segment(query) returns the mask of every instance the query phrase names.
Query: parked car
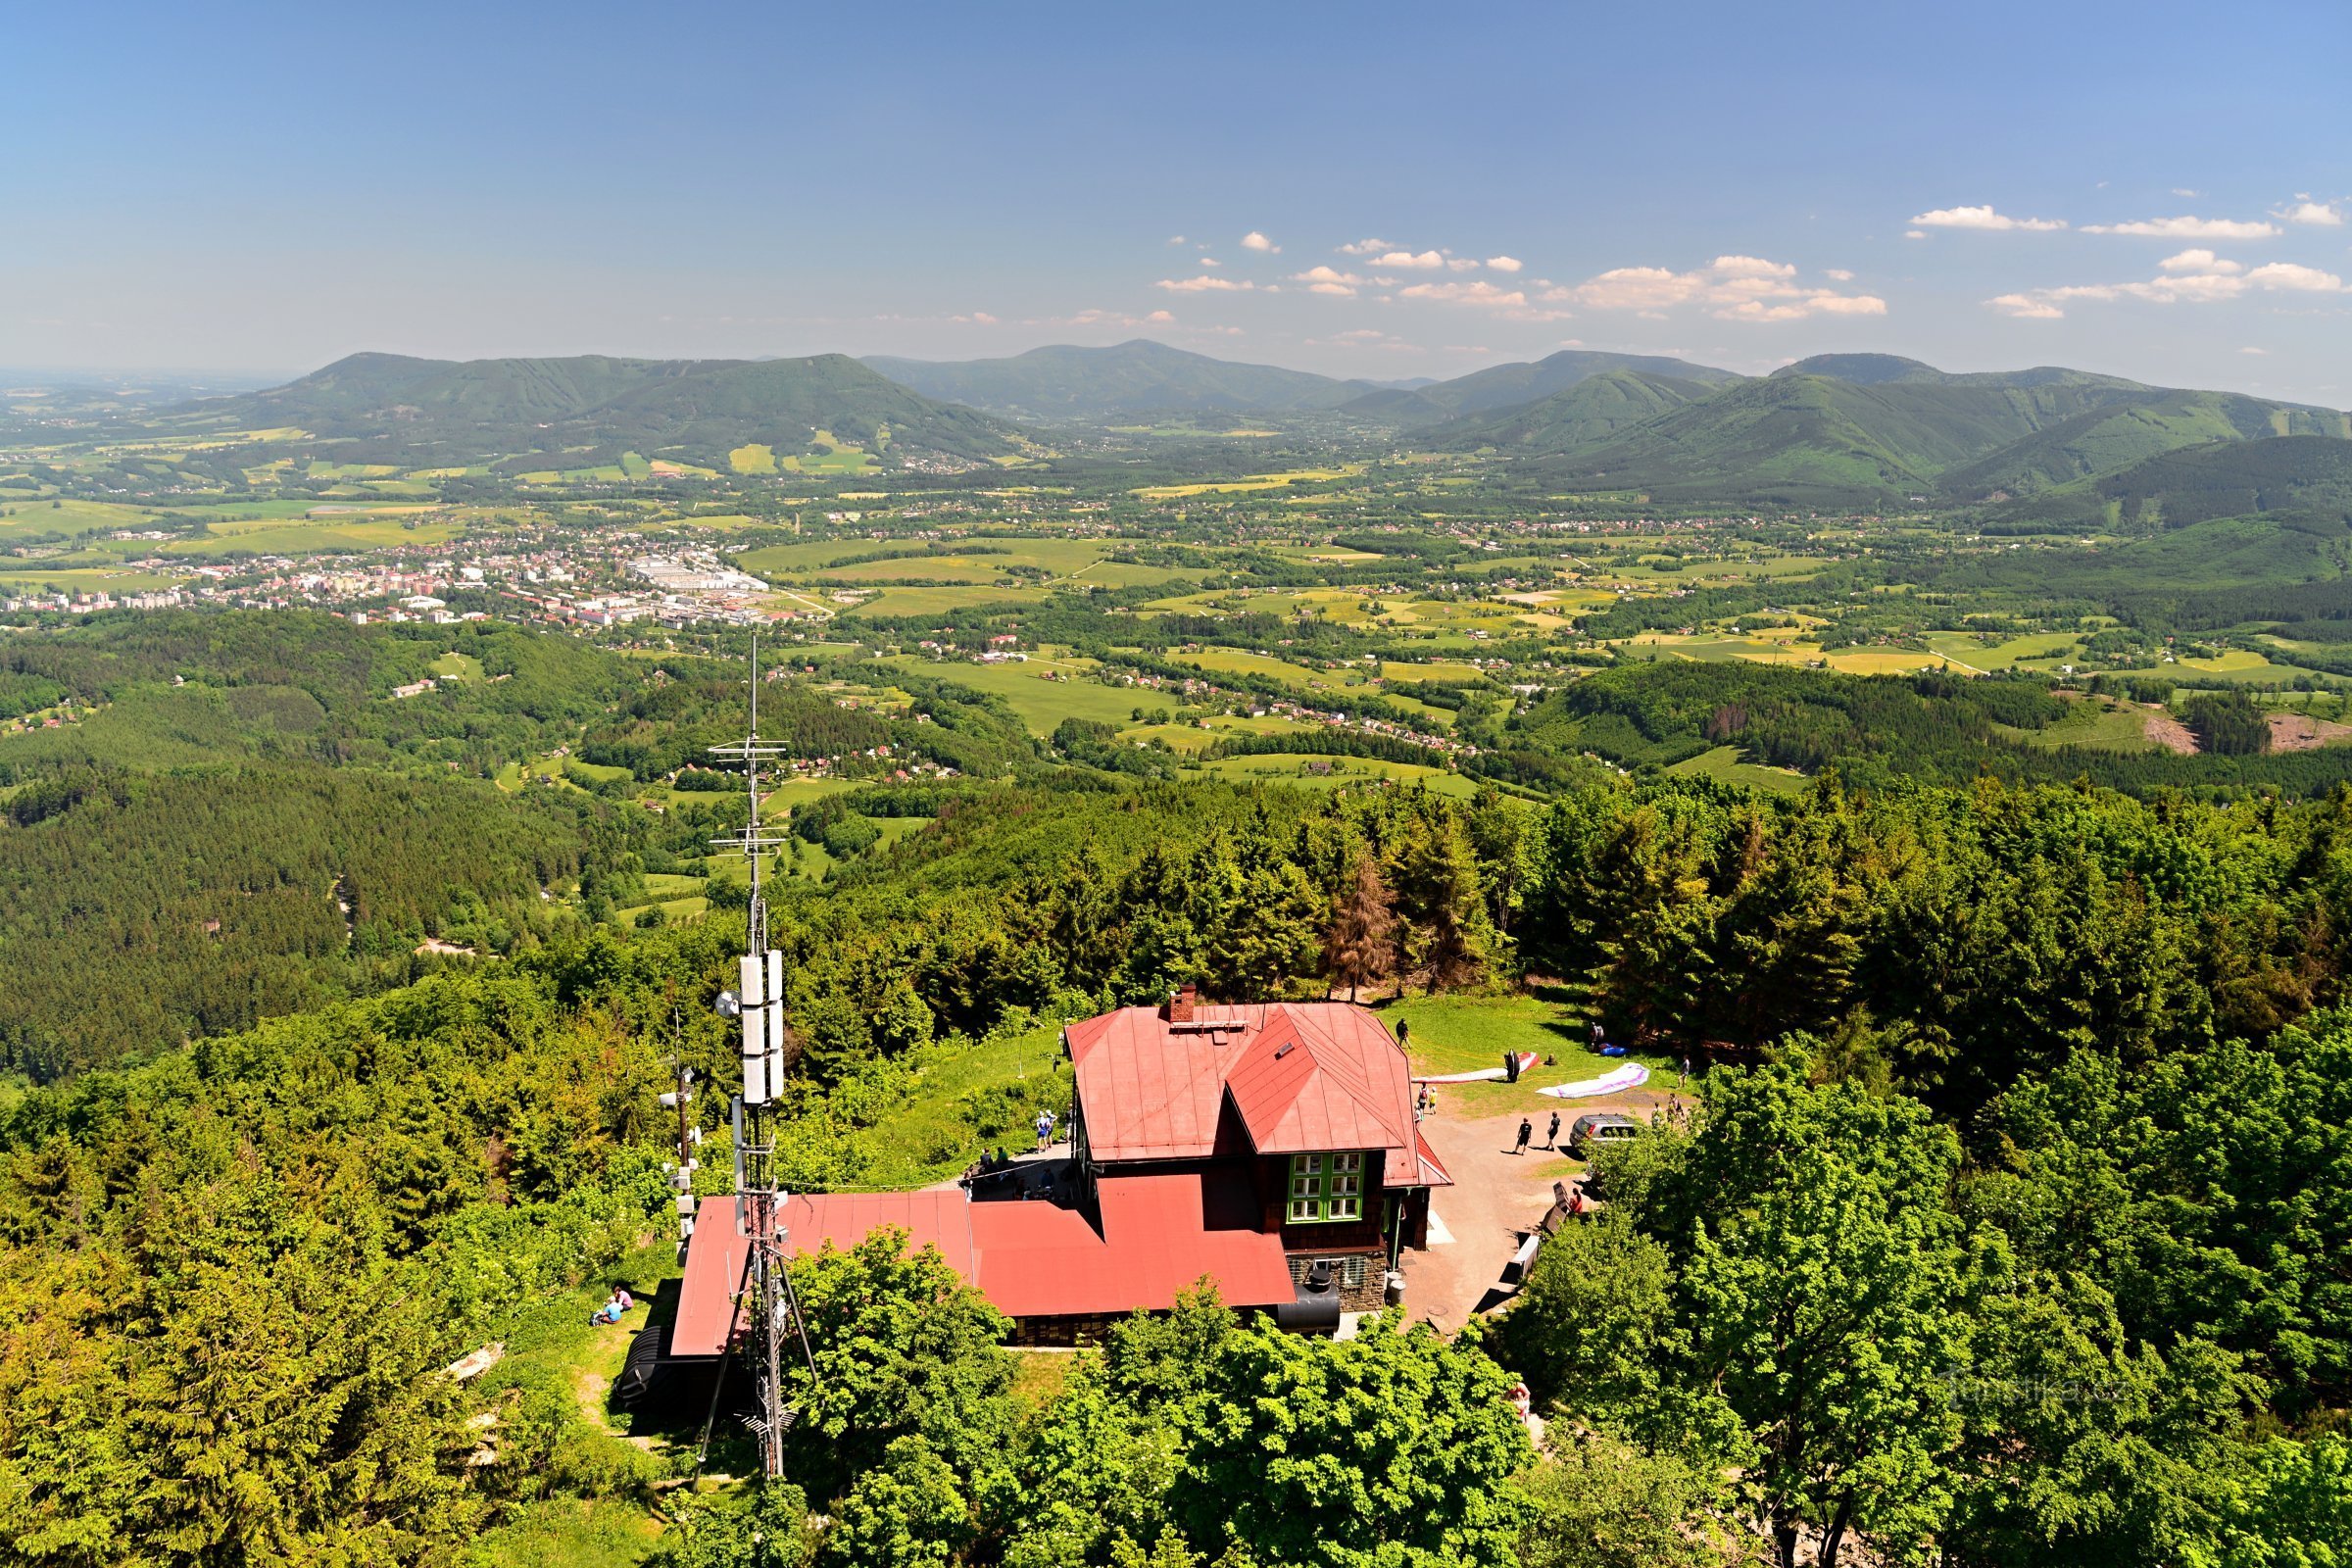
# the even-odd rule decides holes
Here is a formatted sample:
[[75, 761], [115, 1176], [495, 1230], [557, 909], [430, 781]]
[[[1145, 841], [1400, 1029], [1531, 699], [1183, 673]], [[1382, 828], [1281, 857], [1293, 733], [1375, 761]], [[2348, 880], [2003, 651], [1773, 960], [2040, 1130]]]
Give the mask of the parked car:
[[1645, 1129], [1642, 1123], [1629, 1116], [1613, 1113], [1589, 1113], [1579, 1116], [1572, 1122], [1567, 1146], [1570, 1153], [1580, 1158], [1590, 1159], [1596, 1147], [1631, 1140], [1642, 1135]]

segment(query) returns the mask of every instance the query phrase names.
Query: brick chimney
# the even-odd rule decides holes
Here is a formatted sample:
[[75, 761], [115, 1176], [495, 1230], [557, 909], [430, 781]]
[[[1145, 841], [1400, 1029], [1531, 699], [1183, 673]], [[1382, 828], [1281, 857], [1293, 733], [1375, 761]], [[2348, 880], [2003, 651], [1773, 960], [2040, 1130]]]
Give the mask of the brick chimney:
[[1192, 1023], [1195, 1019], [1198, 997], [1197, 985], [1189, 980], [1170, 996], [1166, 1008], [1166, 1020], [1172, 1023]]

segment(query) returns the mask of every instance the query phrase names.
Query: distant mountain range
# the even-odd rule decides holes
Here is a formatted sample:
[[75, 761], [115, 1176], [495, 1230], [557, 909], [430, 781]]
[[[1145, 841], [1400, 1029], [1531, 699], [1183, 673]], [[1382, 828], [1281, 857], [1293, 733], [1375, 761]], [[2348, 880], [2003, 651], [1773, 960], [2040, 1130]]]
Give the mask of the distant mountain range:
[[1920, 496], [1944, 501], [1996, 503], [2125, 470], [2146, 459], [2203, 443], [2296, 435], [2352, 437], [2352, 422], [2341, 413], [2220, 392], [2179, 391], [2060, 368], [1958, 375], [1889, 355], [1835, 355], [1799, 362], [1766, 376], [1702, 388], [1669, 377], [1623, 372], [1587, 381], [1547, 400], [1437, 425], [1423, 437], [1440, 448], [1497, 450], [1528, 455], [1564, 488], [1637, 491], [1675, 504], [1846, 505]]
[[359, 442], [387, 454], [490, 456], [583, 449], [677, 454], [698, 462], [719, 461], [732, 449], [759, 442], [781, 454], [804, 452], [817, 430], [873, 452], [984, 459], [1017, 450], [1018, 433], [987, 414], [933, 401], [842, 355], [760, 361], [650, 361], [592, 356], [450, 362], [362, 352], [278, 388], [182, 406], [175, 414], [227, 429], [298, 426], [325, 439]]
[[1342, 379], [1269, 366], [1233, 363], [1141, 339], [1109, 347], [1052, 346], [1004, 359], [943, 363], [871, 356], [865, 366], [930, 398], [960, 403], [1013, 419], [1101, 421], [1155, 415], [1293, 415], [1335, 412], [1373, 422], [1412, 427], [1545, 397], [1604, 371], [1622, 369], [1678, 377], [1710, 387], [1738, 379], [1731, 372], [1656, 357], [1567, 350], [1537, 363], [1500, 365], [1448, 381]]
[[1109, 347], [1048, 346], [1004, 359], [943, 363], [870, 356], [864, 366], [921, 394], [1018, 419], [1099, 421], [1150, 415], [1188, 414], [1295, 414], [1329, 410], [1380, 389], [1371, 381], [1346, 380], [1275, 367], [1228, 362], [1141, 339]]
[[653, 361], [592, 357], [450, 362], [360, 353], [279, 388], [183, 405], [172, 416], [190, 428], [304, 428], [366, 461], [522, 461], [559, 452], [575, 467], [630, 451], [723, 466], [730, 450], [764, 443], [780, 456], [807, 451], [821, 431], [894, 462], [923, 455], [977, 462], [1020, 451], [1030, 443], [1013, 420], [1116, 424], [1152, 417], [1301, 417], [1396, 433], [1435, 450], [1489, 451], [1523, 461], [1561, 491], [1635, 492], [1671, 505], [1837, 506], [1926, 500], [1988, 508], [2082, 487], [2170, 452], [2270, 437], [2352, 437], [2344, 413], [2223, 392], [2174, 390], [2064, 368], [1955, 374], [1895, 355], [1827, 354], [1753, 378], [1673, 358], [1570, 350], [1444, 381], [1383, 384], [1226, 361], [1141, 340], [1105, 348], [1053, 346], [1005, 359], [948, 363], [830, 356], [760, 361]]

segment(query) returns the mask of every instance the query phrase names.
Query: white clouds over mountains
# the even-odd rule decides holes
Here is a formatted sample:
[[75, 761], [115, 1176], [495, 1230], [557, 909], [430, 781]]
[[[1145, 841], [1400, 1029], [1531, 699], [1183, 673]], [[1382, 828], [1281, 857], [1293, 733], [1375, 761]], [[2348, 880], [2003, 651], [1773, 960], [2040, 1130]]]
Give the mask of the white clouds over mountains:
[[2271, 263], [2249, 269], [2200, 248], [2178, 253], [2159, 264], [2160, 275], [2152, 279], [2038, 289], [1996, 296], [1985, 303], [2010, 317], [2031, 319], [2063, 318], [2066, 305], [2078, 302], [2108, 303], [2131, 301], [2161, 305], [2221, 303], [2256, 292], [2308, 296], [2352, 294], [2341, 276], [2318, 269], [2290, 263]]
[[1630, 311], [1646, 318], [1661, 318], [1677, 308], [1698, 306], [1718, 319], [1758, 323], [1788, 321], [1823, 316], [1884, 316], [1888, 308], [1881, 297], [1798, 284], [1795, 266], [1748, 256], [1726, 255], [1699, 269], [1684, 271], [1652, 267], [1622, 268], [1605, 271], [1579, 285], [1552, 288], [1538, 296], [1541, 300], [1575, 304], [1592, 310]]

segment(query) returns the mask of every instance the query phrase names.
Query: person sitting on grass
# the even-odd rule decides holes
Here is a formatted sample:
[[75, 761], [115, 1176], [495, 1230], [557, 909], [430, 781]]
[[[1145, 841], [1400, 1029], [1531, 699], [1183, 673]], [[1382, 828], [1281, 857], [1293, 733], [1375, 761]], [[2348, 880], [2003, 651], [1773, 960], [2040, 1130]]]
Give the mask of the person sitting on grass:
[[591, 1314], [591, 1323], [597, 1325], [616, 1324], [623, 1314], [633, 1306], [633, 1299], [624, 1288], [616, 1285], [606, 1302]]

